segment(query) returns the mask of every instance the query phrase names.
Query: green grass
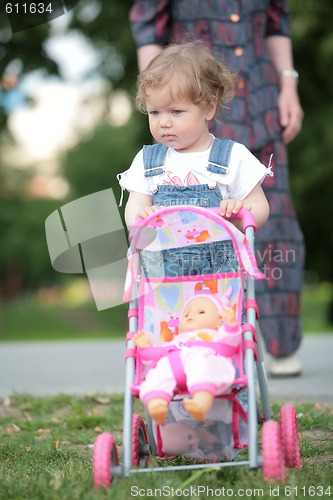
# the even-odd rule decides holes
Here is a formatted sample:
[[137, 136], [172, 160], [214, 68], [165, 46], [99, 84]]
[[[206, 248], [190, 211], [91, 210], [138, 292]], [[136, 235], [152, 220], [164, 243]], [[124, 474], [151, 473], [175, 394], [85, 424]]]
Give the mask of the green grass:
[[41, 304], [36, 297], [29, 297], [23, 301], [17, 301], [4, 304], [0, 304], [0, 341], [41, 340], [85, 339], [98, 338], [118, 338], [124, 335], [128, 329], [127, 320], [128, 305], [124, 304], [104, 311], [97, 311], [94, 304], [69, 308], [61, 305], [46, 306]]
[[333, 287], [332, 283], [323, 282], [315, 285], [305, 285], [303, 289], [302, 300], [302, 306], [301, 311], [303, 327], [305, 333], [309, 332], [314, 333], [320, 332], [322, 333], [333, 332], [333, 325], [329, 323], [329, 308], [333, 295]]
[[[112, 432], [119, 447], [122, 442], [123, 397], [119, 395], [112, 396], [98, 395], [88, 397], [77, 397], [61, 395], [45, 398], [30, 397], [26, 395], [14, 395], [9, 400], [0, 400], [0, 498], [8, 500], [37, 499], [60, 500], [115, 498], [119, 500], [132, 498], [140, 490], [139, 498], [160, 497], [152, 494], [153, 490], [164, 488], [165, 494], [173, 487], [177, 497], [186, 498], [186, 488], [194, 490], [200, 486], [217, 490], [223, 487], [236, 495], [238, 490], [258, 491], [251, 497], [272, 498], [273, 488], [279, 488], [278, 498], [329, 498], [333, 496], [333, 407], [321, 405], [303, 404], [295, 406], [298, 414], [301, 445], [302, 466], [300, 471], [289, 470], [286, 483], [278, 485], [263, 482], [262, 470], [252, 471], [247, 467], [231, 467], [218, 470], [209, 470], [134, 474], [126, 478], [116, 478], [110, 490], [95, 490], [92, 478], [92, 446], [97, 435], [103, 431]], [[135, 399], [135, 411], [142, 414], [142, 404]], [[321, 485], [327, 495], [313, 495]], [[273, 411], [276, 419], [279, 412], [279, 405], [273, 404]], [[204, 493], [189, 498], [209, 498]], [[172, 462], [158, 462], [167, 466]], [[179, 490], [185, 491], [184, 496], [180, 496]], [[156, 459], [151, 459], [152, 464], [157, 465]]]
[[[69, 307], [63, 297], [51, 304], [41, 300], [39, 296], [29, 296], [24, 299], [6, 303], [0, 302], [0, 341], [39, 340], [108, 338], [122, 338], [128, 329], [127, 318], [128, 305], [124, 304], [102, 311], [98, 311], [93, 301], [87, 301], [80, 305], [70, 303]], [[305, 333], [333, 332], [333, 326], [328, 323], [328, 308], [333, 286], [328, 283], [322, 283], [318, 285], [305, 285], [302, 300], [302, 320]]]

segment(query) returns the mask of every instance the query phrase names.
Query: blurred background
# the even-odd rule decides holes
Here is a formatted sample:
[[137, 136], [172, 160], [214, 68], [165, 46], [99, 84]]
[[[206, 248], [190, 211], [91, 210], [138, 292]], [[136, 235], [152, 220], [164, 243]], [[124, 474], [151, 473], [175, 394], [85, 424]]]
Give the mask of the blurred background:
[[[123, 335], [127, 332], [127, 304], [102, 311], [97, 310], [85, 275], [64, 275], [53, 270], [46, 245], [45, 220], [54, 210], [75, 199], [108, 188], [113, 188], [116, 199], [121, 200], [116, 174], [127, 169], [142, 144], [151, 142], [146, 119], [133, 106], [137, 71], [136, 52], [127, 17], [133, 1], [81, 0], [72, 10], [49, 23], [14, 33], [5, 15], [0, 18], [0, 341], [42, 339], [109, 337]], [[292, 28], [295, 65], [300, 74], [299, 90], [305, 117], [302, 132], [289, 146], [290, 164], [290, 179], [294, 202], [305, 237], [307, 250], [302, 312], [305, 333], [333, 332], [333, 165], [331, 148], [333, 140], [333, 3], [329, 0], [290, 0], [293, 16]], [[122, 217], [126, 198], [120, 211]]]

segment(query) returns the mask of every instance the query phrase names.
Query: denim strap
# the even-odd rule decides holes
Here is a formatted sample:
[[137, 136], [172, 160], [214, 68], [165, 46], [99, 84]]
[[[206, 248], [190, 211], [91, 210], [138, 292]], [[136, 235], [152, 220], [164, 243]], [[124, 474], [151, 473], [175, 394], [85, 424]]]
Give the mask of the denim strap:
[[165, 158], [167, 153], [168, 147], [165, 145], [159, 143], [155, 143], [157, 144], [143, 146], [143, 158], [144, 166], [145, 174], [144, 172], [145, 177], [160, 175], [164, 172], [163, 166]]
[[[220, 140], [214, 137], [209, 157], [209, 161], [207, 169], [211, 172], [224, 175], [228, 173], [230, 156], [234, 141], [228, 139]], [[151, 145], [145, 145], [143, 148], [143, 157], [145, 173], [146, 177], [154, 176], [163, 174], [163, 166], [168, 147], [159, 143]]]
[[209, 161], [208, 165], [207, 170], [214, 173], [226, 175], [229, 170], [229, 163], [231, 151], [235, 141], [228, 139], [219, 140], [221, 139], [214, 138], [211, 149], [209, 157]]

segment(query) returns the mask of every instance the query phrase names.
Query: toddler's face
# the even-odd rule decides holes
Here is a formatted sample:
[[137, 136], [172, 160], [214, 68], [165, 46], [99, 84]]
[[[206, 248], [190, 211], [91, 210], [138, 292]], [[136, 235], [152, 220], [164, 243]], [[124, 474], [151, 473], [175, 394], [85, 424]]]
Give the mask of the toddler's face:
[[179, 332], [195, 330], [203, 328], [216, 329], [222, 324], [221, 314], [214, 303], [209, 299], [199, 297], [201, 298], [195, 298], [190, 301], [185, 308], [179, 322]]
[[146, 91], [146, 105], [148, 114], [150, 131], [156, 141], [181, 152], [193, 152], [204, 151], [210, 146], [212, 139], [209, 132], [208, 123], [214, 115], [215, 111], [215, 103], [208, 107], [194, 104], [184, 99], [176, 99], [172, 97], [172, 93], [167, 85], [160, 88], [151, 88]]

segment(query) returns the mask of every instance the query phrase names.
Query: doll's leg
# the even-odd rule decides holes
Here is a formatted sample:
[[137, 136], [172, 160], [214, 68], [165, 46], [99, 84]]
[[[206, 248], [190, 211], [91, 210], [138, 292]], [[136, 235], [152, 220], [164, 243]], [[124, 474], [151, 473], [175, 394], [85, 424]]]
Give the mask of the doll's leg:
[[157, 425], [161, 425], [165, 423], [168, 411], [168, 406], [169, 402], [163, 398], [153, 397], [153, 398], [149, 400], [146, 404], [146, 405], [148, 412], [152, 419], [156, 424]]
[[176, 384], [175, 378], [167, 356], [162, 358], [157, 362], [156, 366], [150, 369], [141, 385], [140, 392], [140, 397], [147, 408], [149, 414], [156, 424], [160, 425], [164, 423], [166, 419], [168, 411], [168, 406], [174, 391]]
[[184, 399], [183, 403], [185, 408], [192, 416], [195, 420], [199, 421], [203, 420], [205, 416], [211, 408], [214, 400], [214, 393], [209, 390], [210, 389], [204, 388], [201, 390], [196, 390], [196, 392], [192, 393], [192, 398], [188, 399]]

